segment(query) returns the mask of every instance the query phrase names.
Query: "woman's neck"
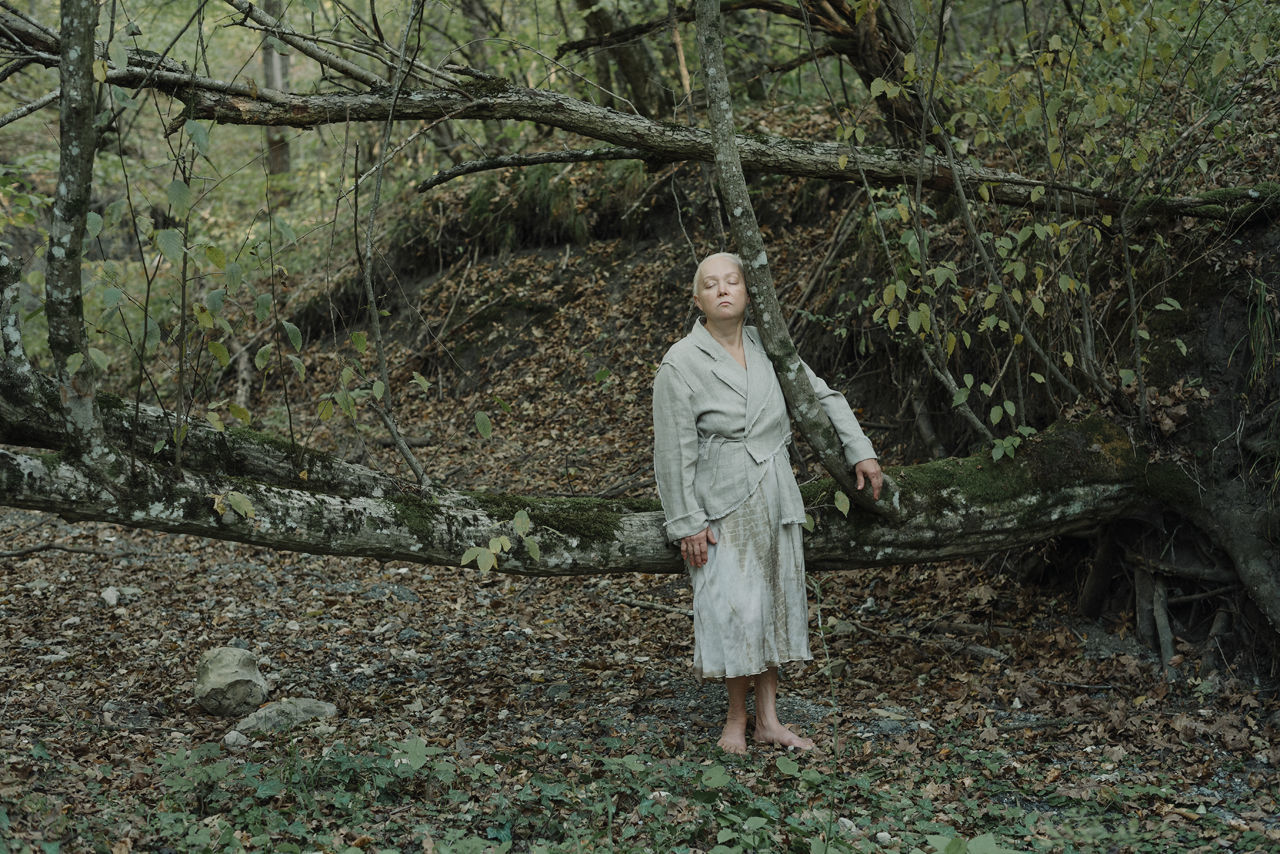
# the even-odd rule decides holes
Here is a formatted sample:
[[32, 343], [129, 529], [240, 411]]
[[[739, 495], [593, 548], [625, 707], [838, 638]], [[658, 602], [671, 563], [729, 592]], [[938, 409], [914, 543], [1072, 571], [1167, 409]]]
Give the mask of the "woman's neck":
[[715, 323], [708, 318], [704, 318], [705, 327], [709, 333], [739, 365], [746, 369], [746, 360], [743, 342], [743, 333], [744, 323], [740, 320]]
[[742, 345], [744, 323], [741, 319], [732, 321], [715, 321], [704, 317], [703, 321], [707, 330], [717, 342], [728, 349], [741, 349]]

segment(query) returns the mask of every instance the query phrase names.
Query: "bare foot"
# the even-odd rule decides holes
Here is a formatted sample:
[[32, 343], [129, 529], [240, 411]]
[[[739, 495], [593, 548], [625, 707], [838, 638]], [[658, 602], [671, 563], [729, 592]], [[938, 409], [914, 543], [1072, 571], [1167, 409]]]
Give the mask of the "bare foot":
[[746, 720], [727, 720], [720, 738], [717, 743], [719, 747], [727, 753], [738, 755], [743, 755], [747, 754], [746, 735]]
[[755, 741], [762, 743], [771, 744], [789, 749], [793, 748], [803, 751], [809, 751], [815, 749], [815, 743], [811, 740], [798, 735], [780, 723], [772, 727], [764, 727], [757, 725], [754, 735]]

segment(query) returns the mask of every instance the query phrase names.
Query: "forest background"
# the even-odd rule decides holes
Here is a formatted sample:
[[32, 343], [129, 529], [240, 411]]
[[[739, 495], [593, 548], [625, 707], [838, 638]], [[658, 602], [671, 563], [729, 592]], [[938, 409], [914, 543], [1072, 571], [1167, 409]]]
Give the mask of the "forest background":
[[[1132, 850], [1275, 845], [1275, 628], [1280, 615], [1277, 500], [1277, 11], [1269, 4], [787, 2], [617, 3], [66, 2], [60, 5], [0, 1], [0, 334], [0, 501], [3, 505], [4, 764], [0, 834], [16, 850], [243, 849]], [[821, 756], [726, 759], [708, 748], [718, 696], [687, 678], [687, 590], [656, 526], [647, 394], [657, 359], [693, 320], [686, 289], [697, 257], [758, 242], [748, 274], [781, 367], [791, 345], [854, 400], [896, 483], [877, 508], [842, 481], [816, 479], [823, 438], [801, 423], [819, 661], [795, 676], [791, 713], [820, 739]], [[233, 752], [188, 692], [198, 654], [223, 643], [253, 649], [280, 693], [334, 698], [340, 717]], [[703, 73], [721, 48], [731, 103]]]

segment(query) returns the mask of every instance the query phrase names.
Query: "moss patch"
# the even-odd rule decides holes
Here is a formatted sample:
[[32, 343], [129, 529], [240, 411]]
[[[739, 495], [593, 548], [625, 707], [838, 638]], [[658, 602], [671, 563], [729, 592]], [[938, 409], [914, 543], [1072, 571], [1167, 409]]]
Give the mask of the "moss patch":
[[607, 542], [617, 538], [619, 524], [624, 514], [658, 509], [655, 502], [646, 500], [618, 501], [590, 498], [525, 496], [502, 493], [472, 492], [466, 494], [475, 501], [476, 505], [495, 518], [504, 521], [512, 519], [521, 510], [526, 511], [535, 527], [532, 533], [536, 537], [538, 527], [544, 527], [587, 542]]
[[391, 496], [386, 499], [393, 509], [393, 515], [396, 521], [418, 536], [419, 540], [428, 541], [435, 539], [432, 535], [435, 530], [439, 516], [438, 506], [435, 502], [411, 495]]

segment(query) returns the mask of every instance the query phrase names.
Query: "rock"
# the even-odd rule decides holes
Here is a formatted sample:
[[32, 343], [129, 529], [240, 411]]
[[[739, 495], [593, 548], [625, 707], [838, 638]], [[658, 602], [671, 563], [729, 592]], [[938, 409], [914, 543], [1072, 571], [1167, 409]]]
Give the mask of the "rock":
[[115, 586], [110, 586], [101, 591], [99, 595], [109, 607], [114, 607], [118, 604], [120, 597], [120, 592]]
[[338, 707], [330, 703], [310, 698], [285, 698], [264, 706], [241, 720], [236, 725], [235, 729], [243, 732], [266, 731], [282, 732], [311, 720], [336, 716]]
[[269, 692], [267, 682], [260, 672], [254, 655], [250, 651], [229, 647], [216, 647], [205, 652], [199, 661], [195, 685], [195, 697], [200, 706], [212, 714], [226, 717], [243, 716], [265, 702]]
[[250, 744], [249, 738], [236, 729], [232, 729], [225, 734], [222, 740], [224, 746], [232, 750], [237, 750], [246, 747]]

